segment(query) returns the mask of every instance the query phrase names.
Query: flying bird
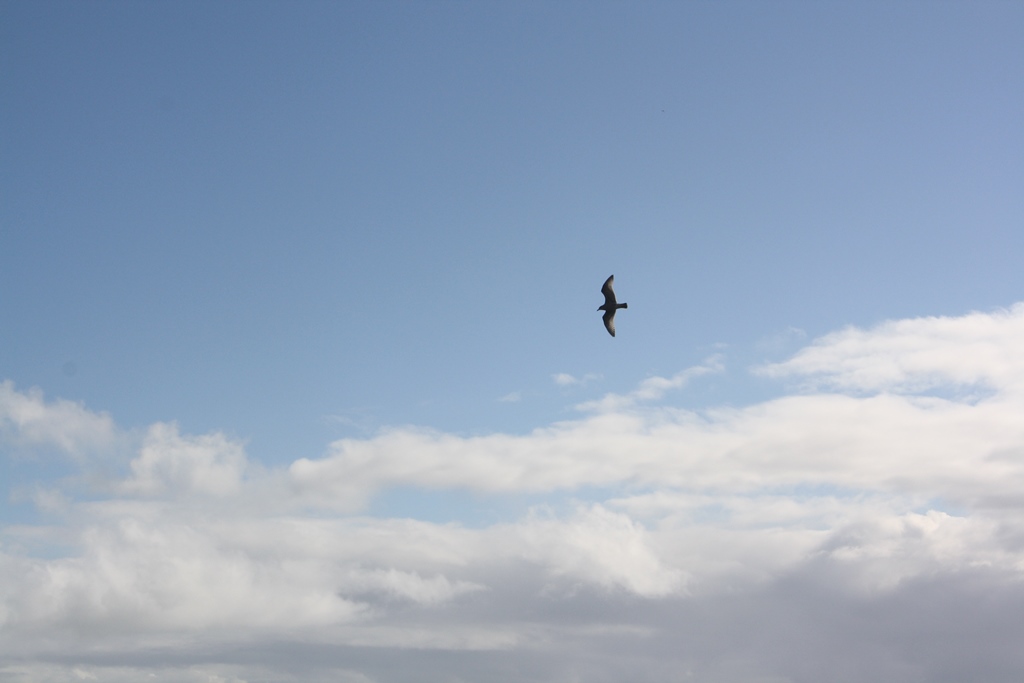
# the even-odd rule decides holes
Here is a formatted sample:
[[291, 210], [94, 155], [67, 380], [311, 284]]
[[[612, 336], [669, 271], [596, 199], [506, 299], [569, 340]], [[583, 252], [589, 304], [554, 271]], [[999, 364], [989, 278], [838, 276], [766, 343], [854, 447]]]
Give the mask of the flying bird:
[[628, 308], [628, 304], [624, 303], [617, 303], [615, 294], [613, 288], [614, 275], [611, 275], [602, 286], [601, 291], [605, 298], [605, 303], [597, 309], [604, 310], [603, 322], [607, 330], [611, 336], [615, 336], [614, 316], [617, 309], [623, 309]]

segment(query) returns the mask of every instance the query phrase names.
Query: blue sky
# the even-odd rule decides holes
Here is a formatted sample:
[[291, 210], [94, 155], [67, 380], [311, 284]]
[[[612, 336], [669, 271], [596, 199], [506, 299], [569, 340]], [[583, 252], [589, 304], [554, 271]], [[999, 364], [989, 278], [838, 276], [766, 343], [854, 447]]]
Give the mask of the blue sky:
[[[405, 680], [424, 641], [398, 632], [409, 620], [450, 638], [434, 644], [437, 677], [472, 677], [467, 647], [510, 680], [596, 680], [581, 662], [601, 648], [601, 627], [635, 634], [639, 678], [802, 680], [848, 662], [853, 680], [940, 679], [939, 651], [894, 647], [890, 665], [857, 662], [848, 632], [836, 635], [814, 666], [734, 647], [740, 628], [726, 616], [787, 605], [791, 582], [831, 601], [835, 572], [866, 592], [926, 581], [871, 605], [885, 613], [950, 581], [975, 591], [978, 565], [1003, 573], [983, 590], [1012, 606], [1021, 594], [1001, 581], [1024, 565], [1005, 535], [1024, 527], [1020, 502], [993, 513], [1002, 486], [1024, 480], [1019, 412], [1024, 198], [1024, 8], [1018, 3], [547, 3], [5, 2], [0, 5], [0, 463], [6, 490], [0, 500], [2, 573], [23, 592], [1, 594], [0, 631], [27, 643], [36, 629], [73, 634], [77, 617], [115, 635], [127, 623], [147, 637], [96, 643], [124, 657], [61, 659], [40, 646], [0, 671], [0, 680], [129, 679], [143, 671], [178, 680], [216, 676], [246, 680]], [[219, 577], [227, 557], [263, 558], [270, 552], [237, 540], [287, 527], [352, 548], [309, 570], [319, 552], [274, 540], [274, 555], [313, 574], [252, 570], [253, 589], [275, 602], [263, 616], [314, 600], [297, 588], [305, 581], [346, 602], [244, 636], [245, 642], [289, 643], [276, 663], [212, 632], [221, 626], [198, 607], [163, 622], [145, 610], [65, 614], [60, 591], [30, 577], [80, 571], [72, 583], [143, 605], [131, 586], [161, 585], [128, 543], [133, 525], [148, 525], [154, 558], [193, 560]], [[665, 604], [686, 614], [725, 609], [710, 653], [684, 663], [661, 646], [690, 623], [664, 617]], [[214, 654], [170, 667], [137, 654], [158, 641], [175, 652], [199, 640]], [[622, 301], [614, 340], [601, 327], [599, 285], [612, 272]], [[352, 660], [306, 670], [301, 651], [332, 644], [351, 648]], [[410, 533], [423, 553], [399, 557], [367, 539]], [[204, 605], [204, 592], [179, 585], [153, 604]], [[446, 566], [423, 539], [441, 539], [466, 555]], [[369, 642], [410, 662], [406, 671], [359, 648]], [[1016, 681], [1024, 664], [1007, 650], [992, 657]], [[125, 569], [115, 581], [89, 564], [100, 556]], [[243, 624], [262, 621], [231, 602], [220, 611]], [[894, 541], [935, 532], [931, 551]], [[753, 592], [748, 603], [721, 603], [738, 584]], [[535, 646], [544, 640], [566, 646], [564, 659]], [[215, 530], [202, 520], [212, 509], [229, 521]], [[328, 624], [332, 635], [310, 639], [303, 629]], [[613, 625], [616, 600], [631, 617]], [[572, 615], [550, 618], [553, 599]]]

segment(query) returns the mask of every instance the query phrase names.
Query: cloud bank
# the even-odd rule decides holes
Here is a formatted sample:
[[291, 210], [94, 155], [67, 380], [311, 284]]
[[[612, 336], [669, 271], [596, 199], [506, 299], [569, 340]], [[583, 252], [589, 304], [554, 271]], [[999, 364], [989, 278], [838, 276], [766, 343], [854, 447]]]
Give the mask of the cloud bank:
[[[669, 378], [646, 378], [634, 391], [581, 403], [580, 417], [517, 435], [460, 436], [421, 428], [399, 428], [330, 444], [325, 454], [271, 469], [249, 459], [242, 444], [221, 434], [187, 435], [168, 422], [131, 435], [85, 407], [0, 383], [0, 430], [5, 456], [64, 457], [83, 469], [103, 458], [105, 477], [34, 482], [41, 522], [4, 525], [0, 542], [0, 680], [391, 681], [507, 680], [512, 681], [940, 681], [955, 680], [1020, 681], [1024, 668], [1024, 464], [1024, 303], [1006, 311], [894, 321], [869, 329], [849, 328], [815, 340], [788, 360], [753, 370], [790, 388], [777, 398], [741, 408], [678, 409], [670, 400], [695, 377], [724, 369], [719, 357]], [[531, 502], [510, 518], [486, 523], [371, 516], [373, 497], [392, 489]]]

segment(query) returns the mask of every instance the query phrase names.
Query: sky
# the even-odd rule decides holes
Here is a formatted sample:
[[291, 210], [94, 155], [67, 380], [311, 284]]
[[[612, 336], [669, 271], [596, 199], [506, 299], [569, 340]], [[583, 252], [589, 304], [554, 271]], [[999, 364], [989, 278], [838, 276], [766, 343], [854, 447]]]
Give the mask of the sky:
[[[0, 681], [335, 682], [571, 681], [1017, 683], [1024, 677], [1024, 137], [1024, 5], [1016, 2], [195, 2], [0, 1]], [[601, 326], [601, 284], [612, 273], [620, 302], [614, 339]]]

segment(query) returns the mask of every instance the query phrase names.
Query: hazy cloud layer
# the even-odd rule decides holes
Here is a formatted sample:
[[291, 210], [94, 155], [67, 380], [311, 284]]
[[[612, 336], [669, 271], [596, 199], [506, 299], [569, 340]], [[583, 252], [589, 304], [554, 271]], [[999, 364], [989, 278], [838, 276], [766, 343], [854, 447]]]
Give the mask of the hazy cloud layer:
[[[890, 322], [871, 329], [846, 329], [813, 341], [787, 361], [755, 370], [796, 387], [796, 392], [747, 407], [686, 410], [671, 407], [671, 397], [697, 375], [723, 370], [720, 357], [667, 378], [647, 378], [627, 395], [609, 395], [582, 405], [581, 417], [520, 435], [462, 436], [406, 427], [330, 444], [325, 454], [273, 470], [249, 460], [242, 444], [221, 434], [187, 435], [169, 422], [132, 435], [85, 407], [0, 383], [0, 433], [6, 458], [50, 448], [84, 468], [103, 458], [105, 477], [36, 483], [40, 523], [4, 526], [0, 547], [0, 680], [347, 681], [515, 680], [520, 681], [954, 681], [1019, 681], [1024, 673], [1024, 492], [1024, 304], [1006, 311]], [[485, 524], [368, 516], [373, 495], [396, 487], [472, 496], [545, 499], [504, 521]]]

